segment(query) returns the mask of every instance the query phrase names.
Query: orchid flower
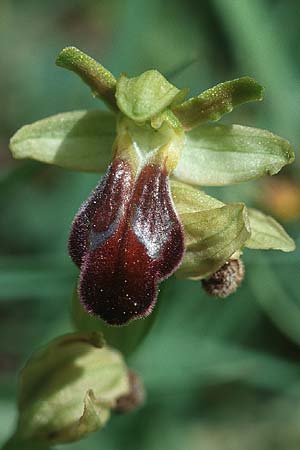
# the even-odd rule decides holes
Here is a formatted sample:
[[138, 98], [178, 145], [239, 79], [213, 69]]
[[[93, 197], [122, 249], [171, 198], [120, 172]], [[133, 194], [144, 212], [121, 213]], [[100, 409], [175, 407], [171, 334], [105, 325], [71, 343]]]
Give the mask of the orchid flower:
[[[294, 159], [292, 148], [286, 140], [267, 131], [239, 125], [222, 125], [213, 123], [243, 103], [262, 100], [262, 87], [249, 76], [222, 83], [186, 101], [188, 90], [177, 88], [156, 70], [149, 70], [133, 79], [122, 73], [118, 80], [100, 64], [74, 47], [67, 47], [58, 55], [57, 64], [78, 74], [92, 90], [94, 96], [105, 102], [111, 111], [78, 111], [62, 113], [23, 127], [12, 137], [10, 147], [15, 159], [29, 158], [74, 170], [105, 173], [95, 189], [81, 207], [72, 224], [69, 245], [70, 256], [80, 270], [78, 289], [80, 299], [87, 312], [100, 318], [112, 325], [122, 325], [150, 314], [155, 305], [159, 283], [174, 273], [179, 277], [206, 281], [225, 267], [230, 267], [230, 278], [234, 272], [230, 261], [238, 261], [244, 247], [255, 249], [277, 249], [287, 252], [295, 249], [294, 242], [274, 219], [241, 203], [225, 204], [202, 191], [202, 186], [221, 186], [238, 183], [277, 173]], [[238, 264], [237, 276], [241, 278], [241, 265]], [[235, 278], [234, 289], [240, 283]], [[224, 280], [221, 275], [214, 278]]]

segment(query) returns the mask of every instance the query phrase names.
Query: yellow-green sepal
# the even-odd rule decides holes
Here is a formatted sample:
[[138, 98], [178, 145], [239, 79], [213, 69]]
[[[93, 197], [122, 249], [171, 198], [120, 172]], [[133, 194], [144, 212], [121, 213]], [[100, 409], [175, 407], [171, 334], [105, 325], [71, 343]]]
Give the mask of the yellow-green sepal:
[[293, 162], [294, 154], [290, 142], [268, 131], [239, 125], [212, 125], [210, 126], [202, 126], [186, 133], [185, 144], [182, 151], [182, 156], [174, 173], [175, 177], [179, 180], [190, 184], [204, 186], [220, 186], [238, 183], [258, 178], [265, 175], [273, 175], [279, 172], [284, 166]]
[[24, 126], [15, 133], [10, 141], [10, 149], [14, 158], [19, 159], [31, 159], [72, 170], [91, 172], [104, 172], [111, 160], [112, 154], [112, 146], [115, 138], [116, 130], [115, 116], [110, 113], [97, 110], [83, 110], [61, 113]]
[[256, 209], [248, 208], [248, 214], [251, 231], [251, 237], [245, 242], [245, 247], [252, 249], [260, 249], [267, 250], [271, 249], [276, 250], [280, 250], [286, 252], [290, 252], [296, 249], [294, 240], [290, 237], [281, 225], [273, 218]]
[[226, 205], [203, 192], [190, 186], [172, 180], [171, 187], [172, 195], [175, 206], [184, 228], [186, 250], [185, 255], [176, 275], [181, 278], [195, 278], [200, 279], [208, 276], [220, 268], [234, 254], [241, 249], [246, 241], [250, 236], [250, 230], [246, 206], [240, 203]]

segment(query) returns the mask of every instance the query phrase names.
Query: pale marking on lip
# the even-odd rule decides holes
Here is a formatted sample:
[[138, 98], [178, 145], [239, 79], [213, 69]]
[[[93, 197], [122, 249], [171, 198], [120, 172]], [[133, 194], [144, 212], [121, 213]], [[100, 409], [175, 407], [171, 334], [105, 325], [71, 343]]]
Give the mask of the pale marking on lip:
[[117, 231], [120, 220], [124, 212], [124, 208], [125, 207], [121, 206], [115, 219], [112, 223], [110, 223], [107, 229], [99, 232], [95, 231], [92, 229], [90, 230], [89, 239], [89, 251], [93, 251], [97, 249], [106, 241]]
[[[169, 239], [172, 228], [174, 224], [172, 220], [164, 220], [163, 211], [156, 210], [156, 204], [154, 209], [150, 208], [145, 212], [143, 212], [143, 206], [140, 205], [135, 207], [132, 223], [132, 228], [139, 241], [144, 247], [148, 255], [152, 259], [158, 259], [163, 251], [165, 245]], [[157, 201], [154, 203], [158, 204], [158, 192], [152, 192], [152, 196]], [[160, 205], [165, 211], [168, 216], [168, 208], [164, 205]]]

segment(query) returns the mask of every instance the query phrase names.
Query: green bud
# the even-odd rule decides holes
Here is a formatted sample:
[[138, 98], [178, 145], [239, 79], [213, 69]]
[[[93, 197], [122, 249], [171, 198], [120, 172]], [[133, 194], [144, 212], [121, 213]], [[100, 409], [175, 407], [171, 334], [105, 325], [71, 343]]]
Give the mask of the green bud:
[[118, 398], [129, 393], [129, 381], [127, 368], [120, 353], [104, 345], [100, 333], [75, 333], [60, 337], [33, 355], [21, 372], [19, 398], [19, 420], [16, 435], [19, 439], [28, 440], [33, 439], [50, 444], [55, 444], [69, 442], [80, 439], [88, 433], [98, 430], [106, 423], [110, 416], [110, 410], [115, 407]]

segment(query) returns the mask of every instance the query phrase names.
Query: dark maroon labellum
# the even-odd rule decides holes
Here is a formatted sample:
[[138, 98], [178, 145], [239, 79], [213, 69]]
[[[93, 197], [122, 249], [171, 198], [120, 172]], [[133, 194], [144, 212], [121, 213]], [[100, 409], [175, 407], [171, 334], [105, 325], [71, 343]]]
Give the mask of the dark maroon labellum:
[[181, 261], [184, 251], [183, 229], [174, 209], [169, 188], [169, 179], [165, 170], [158, 165], [150, 164], [144, 167], [136, 181], [129, 163], [116, 158], [109, 168], [107, 173], [87, 201], [82, 206], [73, 222], [69, 244], [69, 249], [72, 259], [81, 269], [79, 288], [79, 294], [81, 301], [89, 313], [96, 315], [112, 325], [122, 325], [134, 319], [145, 317], [152, 311], [157, 297], [158, 283], [170, 275], [177, 267]]

